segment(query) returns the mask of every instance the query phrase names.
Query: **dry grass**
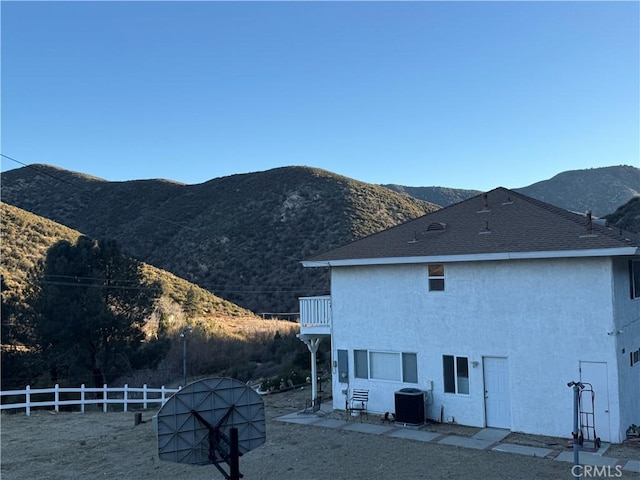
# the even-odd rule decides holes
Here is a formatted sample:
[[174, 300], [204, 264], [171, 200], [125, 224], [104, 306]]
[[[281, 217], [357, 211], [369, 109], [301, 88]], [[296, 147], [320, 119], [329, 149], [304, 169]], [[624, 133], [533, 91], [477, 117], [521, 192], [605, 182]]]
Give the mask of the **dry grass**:
[[[246, 479], [285, 479], [308, 480], [375, 479], [379, 480], [460, 479], [489, 480], [536, 479], [568, 480], [572, 478], [570, 463], [501, 452], [469, 449], [434, 443], [306, 425], [279, 422], [276, 417], [301, 410], [310, 391], [306, 389], [265, 396], [267, 437], [265, 444], [245, 454], [240, 461], [240, 470]], [[198, 466], [164, 462], [158, 459], [158, 444], [150, 420], [155, 411], [143, 411], [144, 423], [135, 427], [133, 413], [62, 413], [54, 415], [44, 411], [28, 418], [24, 414], [2, 415], [2, 479], [65, 480], [72, 478], [112, 478], [138, 480], [189, 480], [223, 478], [212, 465]], [[636, 473], [624, 472], [620, 478], [627, 479], [638, 478]]]

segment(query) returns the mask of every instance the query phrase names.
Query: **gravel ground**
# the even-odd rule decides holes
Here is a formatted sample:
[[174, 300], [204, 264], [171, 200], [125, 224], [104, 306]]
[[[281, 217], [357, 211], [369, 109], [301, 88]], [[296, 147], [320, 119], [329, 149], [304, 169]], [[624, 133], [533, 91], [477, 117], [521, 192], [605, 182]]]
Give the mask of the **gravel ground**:
[[[362, 433], [286, 423], [274, 419], [279, 416], [300, 410], [309, 394], [308, 389], [265, 396], [267, 423], [267, 442], [240, 458], [240, 470], [246, 479], [285, 479], [298, 480], [331, 479], [475, 479], [479, 480], [520, 479], [572, 479], [571, 464], [552, 460], [491, 451], [483, 451]], [[161, 462], [157, 454], [157, 442], [150, 419], [156, 410], [143, 411], [143, 424], [134, 427], [134, 413], [51, 413], [42, 411], [29, 417], [22, 414], [2, 414], [1, 419], [1, 475], [3, 480], [72, 479], [90, 478], [171, 480], [176, 479], [223, 479], [222, 475], [212, 466], [195, 466]], [[455, 434], [473, 433], [473, 429], [458, 426]], [[623, 479], [640, 479], [640, 475], [624, 471]]]

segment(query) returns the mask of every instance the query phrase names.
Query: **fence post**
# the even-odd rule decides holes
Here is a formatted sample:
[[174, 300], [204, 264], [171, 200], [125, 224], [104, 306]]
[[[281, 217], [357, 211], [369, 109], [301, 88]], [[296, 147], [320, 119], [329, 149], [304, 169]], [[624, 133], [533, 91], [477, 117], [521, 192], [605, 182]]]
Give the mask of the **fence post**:
[[124, 412], [127, 412], [127, 410], [128, 404], [127, 406], [128, 398], [128, 393], [127, 388], [128, 390], [128, 384], [125, 384], [124, 387]]
[[143, 386], [143, 409], [147, 410], [147, 385], [146, 382]]
[[161, 405], [164, 405], [165, 403], [165, 387], [163, 384], [161, 387]]
[[59, 384], [55, 384], [54, 389], [54, 406], [55, 412], [59, 412]]
[[26, 414], [28, 416], [30, 416], [30, 387], [31, 386], [27, 385], [25, 391]]
[[85, 384], [81, 384], [81, 390], [80, 388], [81, 398], [81, 413], [85, 413]]
[[108, 397], [107, 388], [107, 384], [103, 384], [103, 402], [104, 400], [103, 407], [103, 412], [106, 413], [108, 408], [107, 401]]

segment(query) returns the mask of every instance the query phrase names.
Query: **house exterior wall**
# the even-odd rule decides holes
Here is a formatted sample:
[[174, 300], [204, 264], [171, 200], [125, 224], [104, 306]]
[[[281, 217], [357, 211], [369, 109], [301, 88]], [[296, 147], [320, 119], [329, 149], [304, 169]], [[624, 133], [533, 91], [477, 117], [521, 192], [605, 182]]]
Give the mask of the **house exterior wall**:
[[618, 258], [613, 262], [614, 302], [614, 313], [615, 317], [613, 330], [616, 341], [616, 354], [618, 363], [619, 381], [617, 387], [619, 391], [619, 406], [621, 414], [619, 427], [621, 436], [625, 434], [626, 430], [631, 424], [640, 425], [640, 362], [632, 366], [629, 355], [634, 351], [640, 349], [640, 298], [632, 299], [630, 294], [631, 288], [629, 264], [630, 258]]
[[[616, 355], [617, 336], [607, 334], [613, 325], [612, 261], [608, 258], [464, 262], [445, 264], [445, 292], [428, 291], [427, 265], [409, 265], [334, 267], [331, 272], [333, 317], [332, 334], [333, 359], [339, 349], [349, 350], [349, 384], [339, 383], [336, 372], [333, 376], [334, 408], [344, 408], [343, 389], [364, 388], [370, 390], [369, 411], [381, 413], [395, 411], [394, 392], [407, 387], [428, 391], [427, 418], [446, 420], [477, 427], [486, 427], [483, 364], [484, 357], [502, 357], [507, 358], [511, 430], [565, 437], [570, 436], [572, 428], [573, 393], [566, 382], [580, 379], [579, 361], [605, 362], [608, 372], [612, 441], [619, 441], [620, 421], [619, 405], [627, 408], [631, 400], [620, 393], [617, 384], [618, 359]], [[353, 349], [417, 353], [418, 384], [354, 378]], [[444, 393], [443, 355], [467, 356], [469, 363], [469, 395]]]

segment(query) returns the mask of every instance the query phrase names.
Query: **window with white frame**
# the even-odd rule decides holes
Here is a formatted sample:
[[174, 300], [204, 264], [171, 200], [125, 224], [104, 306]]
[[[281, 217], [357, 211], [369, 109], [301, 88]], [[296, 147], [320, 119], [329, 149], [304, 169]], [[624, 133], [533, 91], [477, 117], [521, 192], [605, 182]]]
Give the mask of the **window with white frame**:
[[469, 394], [469, 377], [468, 358], [450, 355], [443, 355], [443, 363], [444, 389], [445, 393], [464, 394]]
[[631, 293], [631, 298], [634, 299], [640, 298], [640, 260], [632, 260], [629, 262]]
[[410, 383], [418, 383], [417, 366], [417, 354], [406, 352], [390, 352], [359, 350], [354, 350], [354, 374], [356, 378], [383, 380]]
[[445, 287], [445, 273], [443, 264], [429, 264], [428, 267], [428, 277], [429, 291], [444, 291]]

